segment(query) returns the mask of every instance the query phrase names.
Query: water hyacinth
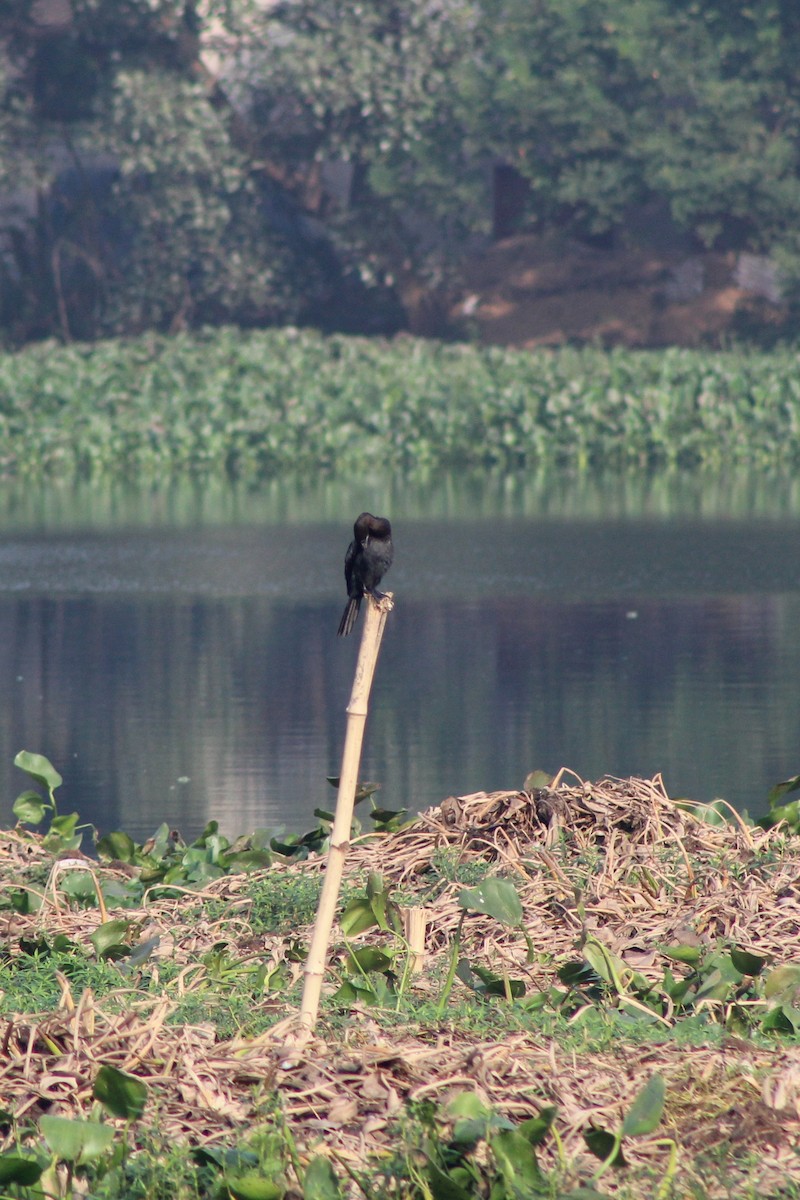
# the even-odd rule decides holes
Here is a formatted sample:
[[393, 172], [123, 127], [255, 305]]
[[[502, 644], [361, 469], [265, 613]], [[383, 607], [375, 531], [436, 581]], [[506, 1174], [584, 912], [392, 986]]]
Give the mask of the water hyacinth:
[[790, 350], [707, 352], [676, 348], [656, 352], [576, 347], [532, 352], [405, 339], [390, 341], [318, 334], [289, 328], [246, 332], [228, 328], [171, 337], [147, 335], [132, 340], [63, 346], [50, 342], [0, 357], [0, 475], [50, 478], [115, 474], [140, 477], [204, 473], [252, 480], [297, 471], [352, 472], [379, 461], [384, 469], [395, 471], [496, 467], [510, 471], [541, 465], [792, 465], [800, 456], [800, 386], [797, 353]]

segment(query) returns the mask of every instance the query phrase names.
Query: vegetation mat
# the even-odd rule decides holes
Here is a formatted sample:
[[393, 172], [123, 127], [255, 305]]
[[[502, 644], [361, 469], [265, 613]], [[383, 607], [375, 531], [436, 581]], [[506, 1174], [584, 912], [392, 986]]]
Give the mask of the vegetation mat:
[[[356, 838], [348, 856], [344, 914], [335, 935], [321, 1020], [307, 1044], [292, 1039], [308, 929], [296, 921], [324, 866], [324, 857], [275, 862], [264, 871], [224, 875], [201, 887], [153, 886], [132, 906], [111, 903], [137, 874], [131, 865], [52, 855], [44, 838], [20, 829], [0, 835], [0, 903], [0, 956], [0, 1133], [0, 1161], [32, 1157], [51, 1116], [100, 1122], [117, 1130], [136, 1150], [144, 1124], [223, 1169], [222, 1151], [279, 1124], [289, 1154], [273, 1191], [250, 1191], [224, 1174], [221, 1195], [470, 1197], [475, 1196], [800, 1196], [800, 1008], [800, 843], [783, 823], [763, 830], [730, 810], [671, 800], [659, 778], [585, 782], [563, 775], [542, 787], [450, 798], [395, 832]], [[58, 986], [50, 1011], [9, 1007], [22, 963], [33, 960]], [[109, 1079], [139, 1081], [147, 1092], [135, 1113], [120, 1099], [103, 1104]], [[423, 910], [424, 945], [410, 947], [397, 917], [410, 908]], [[79, 904], [65, 882], [76, 871], [93, 878], [98, 904]], [[234, 1036], [222, 1036], [218, 1012], [234, 1010], [237, 995], [246, 1003]], [[266, 882], [290, 898], [282, 916], [265, 917]], [[69, 967], [70, 956], [104, 971], [90, 978]], [[97, 938], [117, 922], [117, 943]], [[518, 1152], [523, 1141], [530, 1149], [529, 1174]], [[23, 892], [39, 902], [25, 912]]]

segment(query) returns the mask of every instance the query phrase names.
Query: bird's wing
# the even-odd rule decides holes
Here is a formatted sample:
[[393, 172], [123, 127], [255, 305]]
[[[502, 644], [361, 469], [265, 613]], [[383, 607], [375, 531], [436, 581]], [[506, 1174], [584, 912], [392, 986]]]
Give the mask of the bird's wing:
[[354, 562], [358, 546], [354, 539], [349, 545], [345, 555], [344, 568], [344, 572], [348, 594], [350, 594], [352, 582]]

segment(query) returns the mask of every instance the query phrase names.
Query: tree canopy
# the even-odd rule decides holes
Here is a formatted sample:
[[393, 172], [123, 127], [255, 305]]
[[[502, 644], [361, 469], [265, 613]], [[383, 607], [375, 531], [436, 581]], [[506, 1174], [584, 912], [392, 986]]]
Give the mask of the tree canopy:
[[[5, 0], [0, 27], [0, 322], [15, 340], [51, 333], [82, 337], [221, 321], [264, 324], [317, 314], [350, 276], [369, 284], [390, 282], [408, 267], [433, 275], [491, 225], [491, 167], [506, 163], [526, 184], [526, 226], [594, 239], [618, 237], [634, 209], [658, 202], [696, 245], [771, 253], [792, 287], [800, 276], [800, 12], [793, 0], [364, 0], [346, 8], [331, 0], [55, 0]], [[321, 163], [349, 162], [353, 179], [347, 204], [310, 202]]]

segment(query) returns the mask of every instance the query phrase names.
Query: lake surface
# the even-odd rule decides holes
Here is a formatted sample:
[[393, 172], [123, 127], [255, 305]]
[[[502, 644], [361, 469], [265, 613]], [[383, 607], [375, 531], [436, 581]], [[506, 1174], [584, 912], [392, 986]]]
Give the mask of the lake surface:
[[60, 492], [21, 487], [0, 492], [0, 821], [12, 823], [11, 804], [29, 782], [11, 763], [20, 748], [46, 753], [64, 776], [59, 809], [76, 809], [103, 832], [122, 827], [141, 840], [164, 819], [192, 837], [213, 817], [228, 835], [274, 825], [301, 832], [315, 824], [313, 810], [335, 800], [325, 776], [337, 774], [358, 635], [342, 641], [334, 636], [345, 598], [341, 567], [354, 516], [365, 507], [392, 516], [397, 558], [385, 585], [395, 593], [367, 722], [362, 777], [382, 782], [381, 805], [418, 810], [455, 793], [517, 787], [530, 770], [568, 768], [585, 778], [663, 773], [670, 794], [704, 801], [720, 796], [758, 816], [772, 784], [800, 771], [800, 494], [794, 479], [753, 476], [718, 479], [674, 475], [650, 478], [535, 477], [354, 484], [276, 484], [245, 492], [211, 485], [144, 493], [96, 488]]

